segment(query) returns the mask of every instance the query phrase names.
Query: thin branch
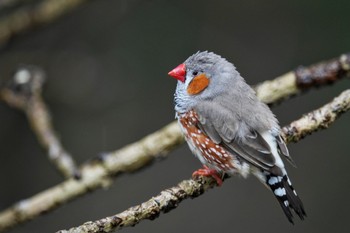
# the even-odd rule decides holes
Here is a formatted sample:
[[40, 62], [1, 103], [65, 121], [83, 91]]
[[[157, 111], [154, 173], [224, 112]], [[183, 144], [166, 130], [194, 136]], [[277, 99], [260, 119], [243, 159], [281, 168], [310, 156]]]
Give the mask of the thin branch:
[[156, 157], [160, 157], [184, 141], [180, 131], [175, 121], [167, 126], [147, 136], [139, 141], [124, 147], [112, 153], [105, 154], [98, 160], [91, 161], [80, 169], [81, 173], [81, 180], [69, 179], [30, 198], [19, 202], [11, 207], [5, 210], [0, 213], [0, 231], [3, 231], [23, 222], [27, 221], [47, 212], [55, 209], [68, 201], [101, 187], [106, 187], [111, 183], [111, 179], [115, 174], [123, 172], [130, 172], [135, 171], [143, 167], [153, 161]]
[[32, 129], [42, 146], [47, 152], [49, 159], [66, 178], [73, 177], [78, 178], [80, 177], [79, 172], [71, 156], [62, 146], [58, 138], [53, 129], [51, 122], [51, 118], [46, 106], [41, 96], [42, 88], [45, 78], [45, 74], [40, 68], [32, 66], [21, 66], [15, 73], [12, 78], [5, 87], [0, 92], [1, 98], [10, 106], [17, 108], [25, 113]]
[[313, 133], [320, 129], [326, 129], [341, 115], [346, 112], [350, 109], [350, 88], [342, 93], [331, 102], [316, 110], [305, 115], [299, 119], [291, 123], [287, 126], [285, 126], [282, 130], [284, 140], [289, 143], [292, 142], [297, 142], [306, 136]]
[[28, 7], [20, 7], [12, 13], [0, 19], [0, 45], [5, 44], [12, 37], [39, 25], [45, 24], [50, 22], [56, 19], [75, 8], [87, 0], [44, 0], [34, 6]]
[[15, 5], [19, 4], [21, 1], [25, 1], [23, 0], [3, 0], [1, 1], [0, 2], [0, 11], [14, 6]]
[[273, 80], [269, 80], [257, 85], [255, 88], [259, 99], [268, 104], [277, 103], [285, 99], [307, 90], [313, 87], [317, 87], [331, 84], [343, 78], [350, 77], [350, 53], [343, 54], [337, 58], [332, 59], [309, 66], [308, 67], [300, 66], [296, 69], [285, 74]]
[[[216, 183], [214, 179], [209, 177], [199, 177], [194, 180], [192, 179], [181, 181], [177, 186], [164, 190], [160, 194], [141, 204], [130, 208], [121, 213], [92, 222], [92, 221], [87, 222], [80, 226], [72, 228], [68, 230], [61, 230], [56, 233], [87, 233], [110, 232], [124, 228], [124, 227], [133, 226], [145, 219], [153, 220], [159, 216], [161, 212], [165, 213], [175, 208], [185, 199], [190, 198], [194, 198], [202, 194], [206, 191], [216, 186]], [[305, 136], [320, 129], [325, 129], [331, 124], [343, 113], [350, 109], [350, 89], [340, 94], [340, 95], [331, 102], [316, 110], [311, 112], [283, 128], [287, 142], [297, 142]]]
[[166, 213], [175, 208], [185, 199], [198, 197], [206, 191], [216, 186], [216, 183], [214, 179], [207, 177], [199, 177], [195, 180], [191, 179], [182, 181], [178, 185], [163, 191], [160, 194], [141, 204], [130, 208], [116, 215], [104, 218], [93, 222], [89, 221], [78, 227], [75, 227], [68, 230], [61, 230], [56, 233], [87, 233], [108, 232], [112, 232], [126, 227], [133, 226], [146, 219], [153, 220], [159, 216], [161, 212]]
[[[95, 160], [88, 163], [81, 167], [80, 172], [82, 176], [80, 181], [69, 179], [58, 185], [41, 192], [36, 195], [25, 200], [20, 201], [4, 211], [0, 212], [0, 231], [3, 231], [16, 225], [27, 221], [57, 208], [63, 204], [91, 191], [104, 187], [110, 183], [113, 177], [118, 173], [135, 171], [145, 166], [160, 157], [165, 157], [168, 152], [184, 141], [180, 131], [176, 123], [172, 122], [167, 126], [137, 142], [124, 147], [114, 152], [104, 154], [99, 161]], [[298, 79], [295, 74], [290, 73], [273, 80], [264, 82], [256, 87], [258, 97], [265, 102], [270, 104], [300, 92], [296, 83]], [[350, 69], [350, 54], [340, 56], [340, 65], [336, 66], [336, 70], [344, 75], [335, 76], [334, 81], [347, 76]], [[324, 73], [310, 72], [310, 76], [314, 80], [323, 80]], [[330, 70], [321, 68], [335, 63], [333, 62], [338, 59], [333, 59], [316, 66], [323, 70]], [[311, 65], [309, 68], [303, 68], [306, 70], [314, 70]]]

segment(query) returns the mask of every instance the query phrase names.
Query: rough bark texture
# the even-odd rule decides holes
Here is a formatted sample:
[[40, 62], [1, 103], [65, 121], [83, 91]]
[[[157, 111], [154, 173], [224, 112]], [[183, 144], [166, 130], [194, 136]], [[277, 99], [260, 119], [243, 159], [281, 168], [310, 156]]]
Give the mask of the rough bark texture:
[[309, 89], [313, 87], [318, 87], [324, 85], [328, 85], [333, 83], [339, 80], [350, 76], [350, 53], [341, 55], [337, 58], [332, 59], [313, 65], [306, 67], [300, 66], [294, 71], [289, 72], [273, 80], [269, 80], [262, 83], [256, 86], [257, 95], [259, 99], [268, 104], [277, 103], [284, 99], [288, 98], [301, 92]]
[[101, 219], [94, 222], [90, 221], [85, 223], [79, 227], [68, 230], [61, 230], [56, 233], [66, 233], [109, 232], [130, 226], [133, 226], [141, 221], [145, 219], [153, 220], [159, 216], [161, 212], [165, 213], [177, 207], [180, 202], [188, 198], [194, 198], [202, 194], [207, 190], [214, 187], [216, 184], [215, 180], [207, 177], [199, 177], [195, 180], [185, 180], [181, 182], [176, 186], [165, 190], [156, 196], [141, 204], [130, 208], [119, 214]]
[[329, 127], [338, 117], [350, 109], [350, 89], [343, 92], [331, 102], [320, 108], [305, 115], [282, 129], [284, 140], [289, 143], [290, 142], [297, 142], [306, 136], [321, 129], [325, 129]]
[[[57, 208], [63, 204], [89, 192], [108, 185], [118, 173], [135, 171], [151, 163], [155, 158], [164, 156], [169, 151], [184, 141], [180, 131], [176, 123], [172, 122], [167, 126], [137, 142], [124, 147], [114, 152], [104, 154], [97, 160], [91, 161], [80, 168], [81, 180], [69, 179], [30, 198], [20, 201], [9, 208], [0, 212], [0, 232], [13, 227]], [[300, 92], [300, 90], [305, 90], [313, 85], [329, 83], [323, 81], [315, 82], [300, 89], [301, 84], [297, 84], [297, 76], [294, 72], [290, 72], [274, 80], [268, 81], [256, 86], [257, 95], [263, 101], [269, 104], [275, 103]], [[310, 77], [317, 80], [323, 80], [316, 77], [325, 77], [334, 81], [349, 75], [350, 65], [349, 55], [343, 55], [335, 62], [332, 60], [318, 64], [316, 69], [312, 66], [304, 68], [304, 73], [309, 69]], [[291, 123], [295, 125], [284, 128], [285, 138], [288, 142], [299, 140], [303, 135], [311, 133], [317, 129], [317, 123], [307, 130], [301, 129], [307, 125], [299, 123]], [[337, 105], [332, 104], [331, 116], [337, 116], [348, 109], [348, 107], [335, 111]], [[348, 91], [340, 95], [339, 99], [343, 98], [345, 102], [341, 105], [345, 107], [348, 100]], [[325, 117], [321, 122], [320, 126], [331, 123], [330, 117]], [[23, 100], [17, 99], [12, 102], [19, 105], [23, 104]], [[321, 119], [326, 112], [321, 111], [317, 119]], [[322, 72], [315, 72], [315, 70], [322, 70]], [[293, 140], [293, 135], [297, 135]], [[8, 97], [1, 96], [4, 99]], [[43, 126], [36, 126], [39, 128]]]
[[20, 201], [11, 207], [5, 210], [0, 213], [0, 231], [3, 231], [14, 226], [19, 223], [27, 221], [56, 208], [69, 201], [79, 196], [87, 193], [98, 188], [105, 187], [109, 185], [113, 176], [118, 173], [127, 172], [132, 172], [137, 170], [152, 162], [155, 158], [160, 157], [173, 148], [183, 142], [183, 139], [179, 128], [175, 122], [147, 136], [139, 141], [124, 147], [114, 152], [104, 154], [101, 158], [92, 161], [87, 164], [82, 166], [80, 170], [81, 176], [80, 180], [72, 178], [65, 181], [60, 184], [41, 192], [30, 198]]
[[[202, 194], [209, 189], [215, 187], [216, 183], [214, 178], [203, 177], [199, 177], [194, 180], [192, 179], [183, 181], [176, 186], [162, 191], [160, 194], [141, 204], [130, 208], [121, 213], [92, 222], [92, 221], [87, 222], [80, 226], [65, 230], [58, 231], [57, 233], [86, 233], [111, 232], [129, 226], [133, 226], [142, 220], [147, 219], [153, 220], [154, 218], [158, 217], [161, 212], [165, 213], [172, 209], [176, 208], [184, 199], [190, 198], [194, 198]], [[350, 108], [350, 90], [345, 91], [331, 102], [316, 110], [293, 122], [289, 125], [284, 127], [283, 130], [286, 142], [296, 142], [315, 131], [326, 128], [338, 118], [339, 116]]]

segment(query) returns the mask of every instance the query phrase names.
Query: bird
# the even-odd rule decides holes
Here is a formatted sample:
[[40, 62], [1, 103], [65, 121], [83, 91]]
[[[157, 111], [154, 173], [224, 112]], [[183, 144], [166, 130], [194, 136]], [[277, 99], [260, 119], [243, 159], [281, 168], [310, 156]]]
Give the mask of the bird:
[[281, 157], [282, 156], [295, 165], [281, 136], [281, 130], [277, 119], [268, 106], [257, 98], [255, 91], [247, 83], [237, 70], [235, 66], [224, 58], [212, 52], [204, 51], [198, 51], [167, 74], [178, 80], [174, 96], [175, 115], [185, 139], [191, 151], [203, 164], [203, 168], [194, 172], [192, 177], [205, 176], [212, 176], [220, 186], [225, 175], [229, 176], [240, 175], [245, 178], [250, 174], [253, 175], [272, 191], [288, 220], [294, 225], [292, 209], [302, 221], [307, 216], [302, 202], [292, 185]]

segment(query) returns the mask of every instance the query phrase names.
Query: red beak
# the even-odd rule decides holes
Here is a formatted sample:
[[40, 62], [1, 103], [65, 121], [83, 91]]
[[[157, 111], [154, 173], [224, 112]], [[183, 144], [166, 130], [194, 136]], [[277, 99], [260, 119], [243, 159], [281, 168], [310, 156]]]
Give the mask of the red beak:
[[168, 73], [168, 75], [169, 75], [178, 80], [182, 82], [186, 81], [185, 80], [186, 72], [186, 68], [185, 64], [181, 64]]

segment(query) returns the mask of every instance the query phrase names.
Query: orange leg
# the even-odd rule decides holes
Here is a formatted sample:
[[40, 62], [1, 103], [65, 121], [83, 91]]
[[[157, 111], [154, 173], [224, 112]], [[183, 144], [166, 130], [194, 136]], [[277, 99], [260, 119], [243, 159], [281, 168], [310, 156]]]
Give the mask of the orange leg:
[[214, 169], [210, 169], [210, 168], [204, 165], [202, 169], [199, 169], [192, 174], [192, 177], [202, 176], [206, 176], [206, 177], [210, 176], [214, 178], [216, 181], [218, 186], [221, 186], [223, 182], [221, 177], [219, 173]]

